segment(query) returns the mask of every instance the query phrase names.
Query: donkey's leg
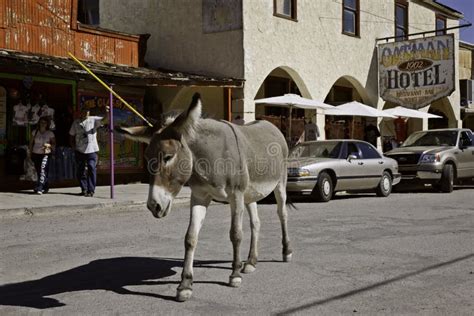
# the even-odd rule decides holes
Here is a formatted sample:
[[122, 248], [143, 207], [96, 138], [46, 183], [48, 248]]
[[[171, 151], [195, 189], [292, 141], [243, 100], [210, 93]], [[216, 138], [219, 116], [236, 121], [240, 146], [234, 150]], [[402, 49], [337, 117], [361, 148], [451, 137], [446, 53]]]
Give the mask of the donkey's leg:
[[207, 208], [210, 202], [210, 198], [201, 199], [193, 195], [191, 197], [191, 214], [188, 228], [185, 239], [185, 254], [184, 265], [181, 277], [181, 282], [177, 290], [176, 300], [181, 301], [185, 301], [190, 298], [192, 294], [193, 272], [193, 264], [194, 252], [197, 245], [199, 232], [202, 226], [206, 213]]
[[250, 218], [251, 234], [251, 239], [250, 248], [249, 252], [248, 259], [242, 270], [243, 273], [249, 273], [254, 272], [256, 267], [258, 255], [258, 245], [260, 225], [260, 220], [258, 215], [257, 204], [256, 201], [245, 205], [248, 212]]
[[242, 266], [240, 255], [240, 245], [242, 238], [242, 222], [244, 207], [244, 198], [242, 192], [237, 192], [230, 198], [231, 214], [231, 220], [230, 237], [233, 247], [233, 260], [232, 267], [233, 271], [229, 278], [229, 285], [233, 287], [239, 287], [241, 283], [242, 279], [240, 274], [240, 270]]
[[291, 261], [292, 255], [292, 250], [290, 244], [290, 240], [288, 235], [287, 222], [288, 215], [286, 205], [286, 197], [287, 199], [286, 190], [286, 173], [285, 176], [284, 181], [280, 181], [276, 187], [274, 191], [276, 199], [278, 206], [278, 214], [281, 224], [282, 231], [283, 261], [287, 262]]

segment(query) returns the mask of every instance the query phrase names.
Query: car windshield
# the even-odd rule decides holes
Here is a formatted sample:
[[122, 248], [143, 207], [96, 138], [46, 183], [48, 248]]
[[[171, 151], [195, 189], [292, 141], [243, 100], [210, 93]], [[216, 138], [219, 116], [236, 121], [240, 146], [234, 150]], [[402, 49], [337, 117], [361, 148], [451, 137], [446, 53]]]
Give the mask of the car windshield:
[[458, 131], [425, 131], [423, 132], [417, 132], [409, 136], [401, 146], [402, 147], [427, 146], [456, 146]]
[[315, 158], [339, 158], [339, 154], [341, 146], [341, 142], [333, 141], [335, 142], [321, 142], [301, 144], [297, 145], [290, 153], [289, 158], [304, 158], [308, 157]]

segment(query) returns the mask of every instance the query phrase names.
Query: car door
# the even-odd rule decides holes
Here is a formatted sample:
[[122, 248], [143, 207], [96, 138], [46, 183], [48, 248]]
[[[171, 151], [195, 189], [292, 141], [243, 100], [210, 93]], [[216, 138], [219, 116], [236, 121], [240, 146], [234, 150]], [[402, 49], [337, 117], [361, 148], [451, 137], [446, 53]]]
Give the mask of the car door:
[[[358, 148], [354, 142], [349, 141], [345, 141], [342, 152], [342, 158], [338, 164], [336, 170], [337, 182], [335, 190], [340, 191], [344, 190], [357, 189], [360, 176], [361, 167], [360, 160], [361, 155]], [[348, 159], [349, 155], [353, 155], [357, 157], [357, 159]]]
[[474, 177], [474, 148], [473, 144], [472, 135], [466, 131], [462, 131], [460, 134], [458, 143], [459, 149], [456, 156], [458, 162], [458, 166], [457, 174], [459, 178]]
[[357, 145], [361, 154], [361, 158], [358, 163], [361, 168], [360, 173], [360, 179], [357, 184], [363, 189], [367, 189], [376, 187], [380, 182], [383, 171], [385, 168], [383, 159], [379, 152], [371, 145], [365, 142], [356, 142]]

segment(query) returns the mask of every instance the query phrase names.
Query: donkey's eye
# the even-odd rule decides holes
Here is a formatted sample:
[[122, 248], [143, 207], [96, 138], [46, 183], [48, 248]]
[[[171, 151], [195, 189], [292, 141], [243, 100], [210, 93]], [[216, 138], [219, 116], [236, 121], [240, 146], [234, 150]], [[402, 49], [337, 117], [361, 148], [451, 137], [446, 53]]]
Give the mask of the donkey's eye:
[[163, 158], [163, 161], [164, 163], [168, 163], [173, 157], [173, 155], [169, 154], [167, 156], [166, 154]]

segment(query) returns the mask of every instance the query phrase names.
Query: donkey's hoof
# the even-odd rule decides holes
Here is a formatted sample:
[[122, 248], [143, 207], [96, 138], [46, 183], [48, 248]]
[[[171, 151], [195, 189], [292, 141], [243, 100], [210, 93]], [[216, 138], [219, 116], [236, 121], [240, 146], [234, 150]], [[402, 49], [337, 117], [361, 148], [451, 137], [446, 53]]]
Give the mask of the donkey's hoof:
[[176, 300], [179, 302], [183, 302], [191, 298], [192, 294], [192, 290], [190, 289], [184, 289], [182, 290], [177, 290]]
[[253, 265], [248, 263], [246, 263], [241, 271], [243, 273], [251, 273], [255, 271], [256, 269], [257, 268]]
[[283, 256], [283, 261], [286, 262], [290, 262], [292, 259], [292, 253], [284, 255]]
[[229, 280], [229, 286], [232, 287], [236, 288], [240, 287], [240, 286], [242, 282], [242, 278], [240, 277], [230, 277]]

